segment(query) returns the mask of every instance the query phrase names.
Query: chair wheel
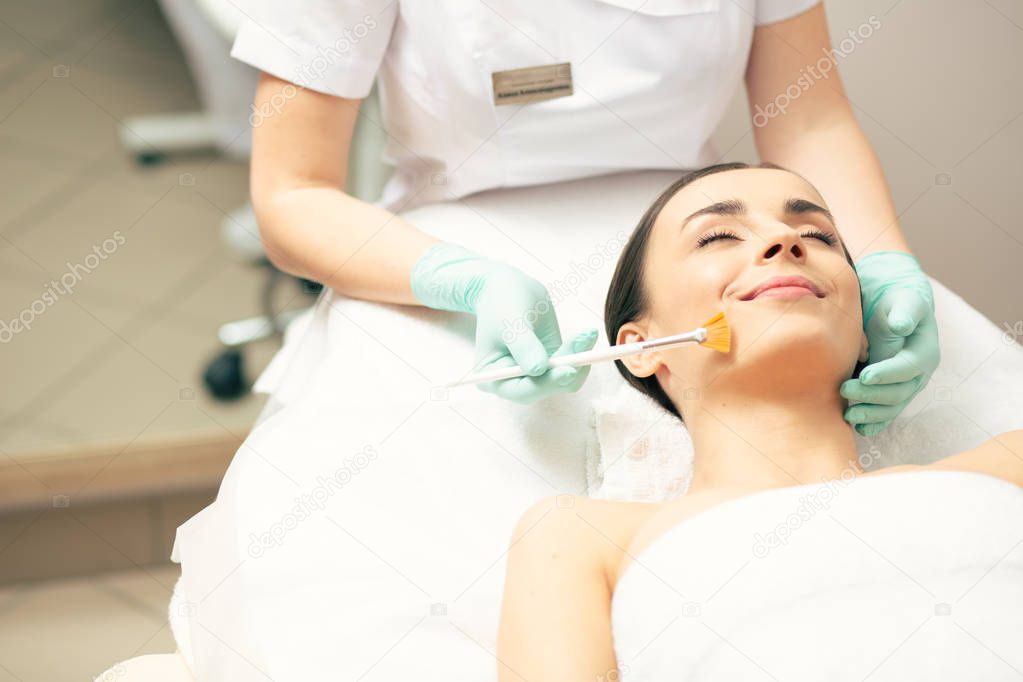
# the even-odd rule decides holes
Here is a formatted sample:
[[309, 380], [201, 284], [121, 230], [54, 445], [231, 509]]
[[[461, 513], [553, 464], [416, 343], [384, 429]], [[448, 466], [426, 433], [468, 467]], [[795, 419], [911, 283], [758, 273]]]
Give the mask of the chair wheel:
[[246, 394], [249, 388], [245, 376], [243, 356], [240, 350], [231, 348], [223, 351], [209, 363], [203, 374], [203, 381], [207, 388], [214, 397], [220, 400], [234, 400]]
[[323, 284], [304, 278], [299, 278], [302, 289], [306, 294], [317, 295], [323, 290]]
[[141, 152], [136, 155], [136, 162], [139, 166], [150, 167], [163, 164], [166, 160], [166, 154], [159, 152]]

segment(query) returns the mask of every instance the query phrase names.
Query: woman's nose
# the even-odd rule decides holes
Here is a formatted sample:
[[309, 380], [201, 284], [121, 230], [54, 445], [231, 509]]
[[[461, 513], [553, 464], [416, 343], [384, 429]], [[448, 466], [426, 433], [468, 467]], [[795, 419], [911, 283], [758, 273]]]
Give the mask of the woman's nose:
[[761, 262], [790, 258], [799, 261], [805, 260], [805, 250], [797, 233], [789, 228], [770, 237], [761, 249], [759, 258]]

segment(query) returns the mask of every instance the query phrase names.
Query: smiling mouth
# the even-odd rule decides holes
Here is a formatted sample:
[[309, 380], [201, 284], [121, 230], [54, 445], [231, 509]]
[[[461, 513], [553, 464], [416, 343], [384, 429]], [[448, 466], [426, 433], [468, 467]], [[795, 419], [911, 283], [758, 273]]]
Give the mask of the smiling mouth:
[[800, 276], [783, 276], [766, 279], [740, 299], [746, 301], [758, 298], [778, 298], [789, 299], [812, 295], [818, 298], [822, 298], [826, 295], [817, 285], [807, 278]]
[[800, 286], [781, 286], [777, 287], [772, 287], [765, 290], [748, 300], [753, 300], [763, 298], [780, 298], [789, 299], [798, 298], [806, 296], [816, 296], [816, 294], [808, 288]]

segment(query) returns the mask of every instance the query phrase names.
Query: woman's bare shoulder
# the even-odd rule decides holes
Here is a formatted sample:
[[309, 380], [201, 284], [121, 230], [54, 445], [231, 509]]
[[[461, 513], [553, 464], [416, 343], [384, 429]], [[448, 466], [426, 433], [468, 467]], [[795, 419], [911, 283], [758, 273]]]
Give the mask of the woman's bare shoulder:
[[543, 498], [528, 509], [520, 519], [517, 534], [525, 533], [540, 520], [552, 517], [571, 518], [575, 522], [592, 524], [595, 531], [612, 539], [618, 539], [633, 532], [632, 528], [665, 506], [659, 503], [636, 502], [604, 500], [580, 495], [563, 494]]
[[568, 558], [580, 564], [592, 567], [608, 575], [609, 581], [637, 530], [648, 519], [665, 506], [659, 503], [613, 501], [596, 499], [578, 495], [563, 494], [544, 498], [529, 508], [519, 521], [512, 538], [512, 551], [527, 546], [538, 556], [549, 556], [552, 550], [563, 558]]
[[1005, 432], [986, 441], [976, 447], [918, 468], [925, 470], [944, 470], [973, 472], [987, 474], [1013, 483], [1023, 488], [1023, 429]]

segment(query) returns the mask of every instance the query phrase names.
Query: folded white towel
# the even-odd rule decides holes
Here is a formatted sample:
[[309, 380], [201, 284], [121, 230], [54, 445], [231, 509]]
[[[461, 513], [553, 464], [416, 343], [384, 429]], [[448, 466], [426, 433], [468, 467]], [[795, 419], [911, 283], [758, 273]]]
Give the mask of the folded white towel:
[[598, 396], [593, 402], [595, 428], [599, 446], [591, 452], [587, 470], [590, 496], [601, 499], [658, 502], [685, 494], [692, 479], [693, 446], [689, 433], [679, 420], [624, 381], [603, 396]]

